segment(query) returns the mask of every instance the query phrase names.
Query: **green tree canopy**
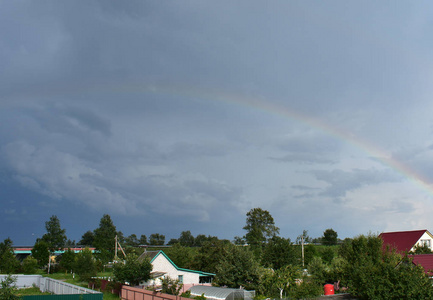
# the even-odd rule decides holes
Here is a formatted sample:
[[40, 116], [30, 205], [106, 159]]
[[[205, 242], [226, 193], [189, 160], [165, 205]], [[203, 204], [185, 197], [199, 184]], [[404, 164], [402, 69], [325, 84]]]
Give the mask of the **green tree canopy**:
[[26, 274], [35, 274], [37, 270], [38, 266], [38, 262], [33, 256], [29, 255], [23, 260], [22, 265], [23, 273]]
[[62, 249], [65, 245], [67, 239], [66, 234], [66, 230], [61, 228], [59, 219], [56, 215], [52, 215], [54, 216], [51, 216], [49, 221], [45, 222], [45, 226], [47, 233], [42, 236], [42, 240], [48, 244], [49, 249], [53, 252], [57, 250]]
[[300, 253], [297, 253], [296, 249], [293, 245], [289, 238], [286, 239], [278, 236], [273, 236], [264, 247], [262, 257], [262, 264], [266, 267], [272, 268], [277, 270], [285, 267], [289, 265], [299, 265], [300, 259]]
[[228, 243], [228, 251], [220, 261], [217, 266], [216, 276], [215, 277], [213, 283], [218, 286], [226, 286], [232, 288], [236, 288], [243, 287], [248, 290], [253, 290], [257, 289], [260, 283], [261, 268], [252, 251], [245, 247], [239, 247]]
[[50, 256], [50, 252], [48, 243], [43, 240], [38, 239], [33, 247], [32, 251], [32, 255], [38, 262], [39, 267], [43, 267], [48, 264], [49, 256]]
[[106, 214], [101, 218], [100, 223], [98, 228], [94, 230], [94, 240], [93, 245], [100, 251], [99, 257], [103, 262], [107, 262], [112, 260], [114, 256], [115, 242], [115, 238], [117, 234], [116, 228], [112, 221], [110, 215]]
[[116, 281], [123, 283], [128, 282], [132, 286], [136, 286], [140, 284], [140, 282], [150, 280], [150, 274], [152, 270], [152, 265], [148, 259], [138, 260], [138, 256], [134, 254], [129, 254], [124, 263], [120, 262], [115, 264], [113, 271]]
[[76, 256], [75, 252], [69, 248], [61, 255], [59, 264], [61, 268], [65, 270], [65, 272], [69, 272], [69, 271], [73, 270], [74, 266], [75, 266]]
[[178, 241], [182, 246], [191, 247], [194, 245], [194, 237], [189, 230], [187, 231], [182, 231], [180, 236], [178, 240]]
[[247, 231], [245, 238], [248, 244], [252, 246], [258, 246], [262, 245], [270, 238], [277, 235], [279, 232], [279, 228], [275, 226], [274, 220], [269, 212], [260, 208], [254, 208], [249, 211], [246, 215], [246, 225], [242, 228]]
[[165, 235], [164, 235], [157, 233], [153, 233], [155, 234], [151, 234], [149, 238], [149, 241], [151, 245], [164, 245], [165, 241]]
[[90, 249], [86, 247], [84, 250], [76, 254], [76, 257], [74, 269], [75, 271], [78, 275], [80, 279], [80, 280], [85, 281], [89, 280], [90, 278], [96, 276], [97, 272], [97, 267], [94, 258]]
[[421, 267], [415, 265], [406, 257], [402, 257], [394, 252], [383, 249], [383, 243], [382, 239], [374, 235], [366, 236], [362, 235], [344, 243], [340, 249], [340, 254], [346, 262], [343, 267], [343, 279], [342, 283], [349, 287], [350, 292], [356, 299], [433, 299], [433, 286], [428, 276]]
[[19, 262], [18, 261], [15, 257], [14, 252], [12, 247], [13, 243], [11, 239], [7, 238], [2, 242], [0, 244], [0, 273], [3, 274], [14, 273], [18, 270], [19, 266]]
[[196, 257], [198, 253], [198, 248], [186, 247], [183, 246], [178, 243], [173, 245], [171, 245], [173, 246], [164, 250], [164, 251], [176, 265], [177, 266], [183, 268], [190, 269], [194, 269], [195, 267]]
[[193, 269], [211, 273], [217, 273], [217, 268], [221, 261], [228, 255], [232, 248], [232, 245], [228, 242], [221, 240], [217, 240], [219, 241], [206, 242], [199, 248], [198, 253], [195, 259]]
[[133, 234], [129, 235], [129, 236], [125, 238], [125, 245], [133, 247], [137, 247], [139, 245], [139, 241], [136, 235], [137, 234]]
[[323, 234], [322, 241], [323, 245], [336, 245], [338, 241], [338, 235], [336, 231], [335, 232], [332, 228], [330, 229], [326, 229]]
[[148, 243], [147, 236], [142, 234], [140, 237], [139, 242], [140, 245], [147, 245]]
[[89, 230], [90, 231], [85, 232], [82, 236], [81, 240], [79, 241], [79, 245], [84, 246], [89, 246], [89, 247], [93, 246], [94, 240], [94, 234], [93, 232]]
[[18, 289], [16, 286], [17, 277], [14, 276], [10, 274], [8, 274], [5, 278], [1, 280], [0, 285], [0, 299], [3, 300], [16, 300], [20, 298], [16, 295]]
[[273, 296], [278, 295], [280, 299], [283, 298], [283, 292], [287, 293], [291, 287], [295, 285], [295, 280], [300, 278], [300, 273], [297, 267], [289, 265], [284, 266], [284, 267], [277, 270], [268, 269], [263, 275], [262, 283], [265, 291], [268, 295]]

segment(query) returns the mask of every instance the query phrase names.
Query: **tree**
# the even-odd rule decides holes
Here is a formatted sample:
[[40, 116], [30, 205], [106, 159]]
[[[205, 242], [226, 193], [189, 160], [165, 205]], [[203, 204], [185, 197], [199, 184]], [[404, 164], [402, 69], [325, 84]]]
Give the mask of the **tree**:
[[283, 297], [283, 293], [288, 292], [290, 287], [295, 284], [295, 280], [300, 276], [299, 272], [297, 268], [293, 266], [288, 265], [283, 268], [276, 270], [269, 269], [265, 274], [263, 281], [265, 287], [265, 291], [272, 296], [278, 294], [281, 300]]
[[215, 243], [219, 241], [218, 237], [209, 235], [207, 236], [204, 235], [204, 234], [200, 234], [196, 236], [194, 240], [194, 246], [199, 247], [201, 247], [204, 243], [209, 242], [213, 242]]
[[104, 264], [112, 260], [114, 256], [115, 242], [115, 238], [117, 234], [116, 228], [112, 221], [110, 215], [106, 214], [101, 218], [100, 223], [98, 228], [94, 230], [94, 240], [93, 244], [99, 251], [99, 257]]
[[134, 254], [131, 254], [126, 258], [125, 263], [121, 262], [115, 264], [113, 271], [116, 281], [123, 283], [128, 282], [132, 286], [136, 286], [140, 284], [140, 282], [150, 280], [150, 274], [152, 270], [152, 265], [148, 259], [138, 260], [138, 256]]
[[165, 235], [164, 235], [157, 233], [153, 233], [155, 234], [151, 234], [149, 238], [149, 241], [151, 245], [164, 245], [165, 241]]
[[46, 242], [48, 245], [51, 252], [58, 250], [63, 248], [65, 244], [67, 239], [66, 234], [66, 230], [61, 228], [59, 219], [56, 215], [52, 215], [54, 216], [51, 216], [49, 221], [45, 222], [45, 226], [47, 233], [42, 236], [42, 240]]
[[12, 246], [13, 244], [11, 239], [7, 238], [1, 243], [0, 244], [0, 273], [6, 274], [10, 273], [14, 273], [18, 270], [19, 266], [19, 262], [18, 261], [15, 257], [14, 252]]
[[244, 247], [238, 247], [228, 243], [227, 247], [229, 251], [222, 258], [219, 262], [216, 269], [217, 269], [213, 284], [220, 286], [226, 286], [232, 288], [238, 288], [241, 286], [248, 290], [254, 290], [258, 287], [260, 279], [260, 267], [252, 251]]
[[179, 244], [179, 243], [178, 239], [176, 239], [172, 238], [172, 240], [171, 238], [167, 244], [168, 245], [172, 245]]
[[140, 237], [139, 244], [142, 245], [147, 245], [148, 243], [147, 236], [142, 234]]
[[312, 240], [310, 236], [309, 237], [308, 232], [307, 230], [303, 230], [303, 233], [296, 238], [296, 244], [301, 245], [302, 243], [302, 239], [304, 243], [304, 244], [308, 244], [312, 242]]
[[182, 231], [180, 236], [178, 240], [179, 242], [182, 246], [191, 247], [194, 245], [194, 237], [189, 230], [187, 231]]
[[177, 266], [183, 268], [190, 269], [194, 269], [195, 267], [194, 262], [195, 264], [197, 253], [197, 248], [185, 247], [178, 243], [173, 245], [171, 246], [173, 247], [168, 248], [164, 251], [170, 258], [175, 264]]
[[323, 245], [336, 245], [338, 241], [338, 235], [336, 231], [335, 232], [332, 228], [330, 229], [326, 229], [323, 234], [322, 241]]
[[49, 247], [48, 243], [40, 239], [38, 239], [33, 247], [32, 251], [32, 255], [38, 262], [39, 267], [43, 267], [47, 265], [49, 260], [50, 254]]
[[68, 248], [61, 256], [60, 262], [59, 263], [60, 267], [64, 269], [66, 273], [67, 272], [72, 272], [73, 269], [75, 265], [76, 256], [75, 252]]
[[273, 236], [264, 247], [262, 257], [262, 262], [265, 267], [273, 268], [277, 270], [285, 267], [289, 265], [299, 265], [299, 260], [300, 256], [297, 255], [295, 247], [292, 244], [289, 238], [285, 239], [281, 237]]
[[22, 265], [23, 273], [26, 274], [35, 274], [38, 266], [38, 262], [35, 258], [30, 255], [23, 260]]
[[96, 264], [91, 251], [88, 247], [84, 249], [76, 255], [76, 257], [74, 269], [77, 274], [82, 281], [87, 281], [92, 277], [96, 276], [97, 272], [97, 269]]
[[89, 247], [93, 246], [94, 240], [94, 234], [93, 232], [89, 230], [90, 231], [85, 232], [82, 236], [81, 240], [79, 241], [79, 245], [84, 246], [89, 246]]
[[414, 247], [414, 251], [411, 251], [411, 253], [416, 254], [430, 254], [433, 252], [427, 244], [421, 244], [423, 245], [418, 244]]
[[433, 299], [433, 288], [430, 279], [425, 273], [422, 267], [414, 265], [407, 256], [403, 257], [391, 250], [383, 248], [383, 239], [371, 234], [367, 236], [362, 235], [343, 243], [340, 249], [340, 254], [345, 261], [343, 268], [343, 284], [349, 287], [349, 291], [356, 299]]
[[252, 246], [261, 246], [270, 238], [277, 235], [279, 232], [279, 228], [275, 226], [273, 218], [269, 212], [260, 208], [254, 208], [247, 213], [246, 224], [243, 229], [247, 231], [245, 238], [248, 244]]
[[179, 295], [181, 288], [182, 290], [183, 284], [177, 279], [175, 280], [169, 277], [166, 277], [161, 280], [162, 281], [161, 292], [166, 294], [175, 295]]
[[233, 242], [236, 246], [237, 245], [241, 246], [246, 245], [247, 242], [246, 241], [243, 237], [235, 236]]
[[139, 241], [136, 235], [137, 234], [131, 234], [131, 235], [125, 238], [125, 244], [132, 247], [137, 247], [139, 245]]
[[219, 265], [224, 258], [229, 255], [230, 251], [233, 249], [233, 245], [224, 241], [217, 241], [215, 242], [205, 242], [202, 247], [199, 248], [197, 255], [194, 261], [194, 266], [192, 269], [200, 270], [206, 272], [212, 273], [216, 273]]
[[1, 280], [0, 285], [1, 286], [0, 291], [0, 299], [3, 300], [15, 300], [20, 298], [15, 295], [18, 290], [16, 286], [17, 277], [13, 276], [10, 274], [5, 277], [5, 278]]

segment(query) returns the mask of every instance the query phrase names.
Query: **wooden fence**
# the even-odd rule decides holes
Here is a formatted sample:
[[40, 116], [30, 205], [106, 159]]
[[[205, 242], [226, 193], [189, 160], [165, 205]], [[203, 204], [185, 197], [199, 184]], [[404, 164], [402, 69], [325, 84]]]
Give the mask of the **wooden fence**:
[[139, 288], [135, 288], [127, 286], [122, 286], [121, 292], [121, 296], [120, 294], [122, 300], [190, 300], [192, 299], [188, 298], [163, 293], [151, 291]]

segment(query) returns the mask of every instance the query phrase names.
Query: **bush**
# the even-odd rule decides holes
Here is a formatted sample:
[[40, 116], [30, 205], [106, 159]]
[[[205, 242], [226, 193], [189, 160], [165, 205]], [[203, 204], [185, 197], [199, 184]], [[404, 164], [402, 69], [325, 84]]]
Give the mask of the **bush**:
[[26, 274], [35, 274], [37, 270], [38, 266], [38, 262], [35, 258], [31, 256], [27, 256], [24, 260], [22, 264], [23, 273]]

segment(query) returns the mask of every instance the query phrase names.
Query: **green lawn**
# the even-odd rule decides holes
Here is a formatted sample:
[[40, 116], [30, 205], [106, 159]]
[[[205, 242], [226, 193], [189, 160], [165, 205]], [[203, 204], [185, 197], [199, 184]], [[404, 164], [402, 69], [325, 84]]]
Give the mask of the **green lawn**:
[[[71, 284], [88, 288], [88, 283], [79, 280], [78, 276], [73, 277], [73, 275], [69, 273], [55, 273], [51, 274], [45, 274], [43, 275], [57, 280], [61, 280]], [[103, 292], [103, 300], [119, 300], [119, 296], [111, 294], [110, 292]], [[97, 277], [111, 277], [113, 276], [112, 272], [101, 272], [97, 274]]]
[[17, 293], [18, 296], [33, 295], [50, 295], [50, 293], [48, 292], [44, 292], [46, 293], [41, 292], [38, 287], [33, 287], [29, 288], [19, 289]]

